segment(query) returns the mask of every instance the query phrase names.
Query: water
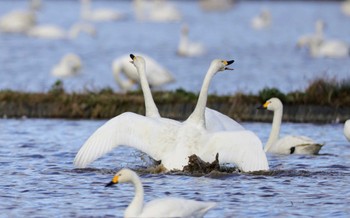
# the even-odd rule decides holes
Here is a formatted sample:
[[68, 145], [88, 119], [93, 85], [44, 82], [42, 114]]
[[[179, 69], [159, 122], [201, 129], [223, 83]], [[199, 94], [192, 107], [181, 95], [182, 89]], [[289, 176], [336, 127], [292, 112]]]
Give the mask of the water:
[[[209, 212], [205, 217], [350, 217], [350, 144], [342, 134], [343, 124], [334, 124], [320, 125], [283, 123], [282, 135], [288, 133], [306, 135], [326, 144], [317, 156], [301, 156], [297, 155], [285, 156], [268, 155], [271, 172], [258, 175], [241, 173], [225, 174], [216, 174], [197, 177], [175, 174], [151, 174], [143, 172], [149, 164], [145, 157], [135, 150], [125, 147], [115, 150], [92, 164], [89, 169], [81, 170], [74, 169], [72, 162], [77, 151], [90, 134], [106, 121], [80, 120], [28, 119], [0, 119], [0, 163], [1, 167], [0, 194], [0, 203], [1, 217], [114, 217], [121, 217], [124, 210], [133, 197], [133, 187], [128, 184], [121, 184], [109, 189], [103, 186], [109, 182], [116, 171], [123, 167], [128, 167], [139, 171], [145, 188], [145, 201], [169, 195], [205, 201], [218, 201], [218, 206]], [[256, 132], [264, 143], [267, 139], [271, 124], [263, 123], [242, 123], [245, 127]]]
[[[190, 26], [190, 38], [195, 41], [201, 41], [206, 47], [208, 52], [204, 56], [193, 58], [182, 58], [175, 55], [179, 37], [179, 33], [182, 22], [166, 23], [139, 22], [135, 20], [131, 1], [96, 1], [93, 6], [100, 7], [110, 7], [125, 13], [127, 17], [124, 21], [100, 23], [96, 25], [98, 33], [96, 38], [92, 38], [86, 35], [81, 35], [77, 40], [51, 40], [35, 39], [20, 35], [10, 35], [0, 34], [0, 89], [11, 89], [29, 91], [47, 91], [56, 80], [50, 73], [51, 69], [65, 53], [74, 52], [81, 56], [84, 67], [80, 76], [64, 79], [65, 88], [70, 91], [82, 91], [86, 89], [93, 90], [108, 87], [119, 90], [113, 78], [111, 70], [111, 64], [113, 60], [121, 55], [137, 52], [144, 52], [159, 61], [171, 71], [176, 79], [175, 83], [162, 87], [167, 90], [173, 90], [177, 88], [183, 88], [189, 91], [199, 91], [204, 75], [211, 60], [215, 58], [235, 59], [234, 67], [235, 71], [216, 75], [210, 88], [210, 93], [231, 94], [239, 91], [255, 93], [265, 87], [276, 87], [285, 92], [301, 89], [305, 88], [312, 79], [320, 77], [329, 77], [341, 80], [350, 78], [350, 63], [349, 58], [336, 59], [314, 59], [309, 57], [307, 51], [296, 49], [295, 44], [299, 36], [314, 32], [314, 24], [317, 19], [323, 19], [327, 24], [326, 37], [339, 39], [350, 43], [350, 18], [340, 13], [340, 2], [305, 2], [301, 1], [293, 2], [241, 2], [229, 11], [213, 13], [206, 13], [199, 8], [197, 1], [177, 1], [173, 2], [181, 11], [184, 21]], [[79, 19], [79, 1], [45, 1], [44, 9], [38, 13], [39, 24], [55, 24], [67, 29]], [[258, 14], [262, 8], [270, 9], [273, 19], [271, 28], [261, 31], [255, 31], [250, 26], [250, 19]], [[0, 15], [16, 8], [25, 8], [26, 1], [8, 1], [0, 1]]]

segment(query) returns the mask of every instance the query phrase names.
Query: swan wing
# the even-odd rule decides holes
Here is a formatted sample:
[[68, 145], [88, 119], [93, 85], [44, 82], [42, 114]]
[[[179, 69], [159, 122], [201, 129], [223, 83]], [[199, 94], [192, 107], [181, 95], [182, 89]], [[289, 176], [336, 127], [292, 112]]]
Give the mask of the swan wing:
[[350, 120], [347, 120], [344, 125], [344, 134], [348, 141], [350, 141]]
[[294, 154], [292, 153], [299, 154], [317, 154], [323, 145], [323, 144], [316, 143], [315, 141], [310, 138], [305, 136], [300, 136], [288, 135], [280, 139], [271, 147], [271, 151], [272, 153], [285, 154]]
[[207, 141], [204, 148], [199, 152], [203, 153], [200, 156], [204, 161], [211, 162], [215, 159], [215, 155], [219, 152], [219, 163], [232, 163], [236, 165], [241, 171], [248, 172], [264, 170], [269, 170], [268, 162], [261, 142], [259, 138], [252, 132], [247, 130], [237, 131], [232, 132], [226, 131], [209, 134], [208, 139], [204, 139]]
[[160, 160], [166, 149], [168, 144], [172, 144], [169, 141], [169, 135], [176, 134], [176, 125], [169, 122], [167, 123], [130, 112], [126, 112], [109, 120], [92, 134], [83, 145], [78, 152], [74, 160], [74, 165], [79, 168], [83, 168], [100, 157], [109, 152], [120, 145], [130, 146], [148, 154], [153, 158], [157, 160]]
[[167, 197], [169, 198], [164, 198], [156, 199], [147, 203], [144, 207], [142, 213], [139, 217], [202, 217], [205, 213], [217, 204], [213, 202], [204, 202], [187, 199], [179, 198]]
[[205, 117], [206, 127], [209, 132], [226, 131], [239, 131], [244, 130], [246, 129], [239, 124], [239, 123], [227, 116], [215, 110], [208, 108], [206, 108], [205, 113]]

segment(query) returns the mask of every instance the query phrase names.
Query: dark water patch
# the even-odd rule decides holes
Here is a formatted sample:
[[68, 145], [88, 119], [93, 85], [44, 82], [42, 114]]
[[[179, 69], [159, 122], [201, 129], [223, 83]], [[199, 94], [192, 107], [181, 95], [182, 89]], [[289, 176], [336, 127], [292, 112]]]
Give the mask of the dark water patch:
[[19, 146], [21, 148], [32, 148], [36, 147], [36, 144], [34, 143], [26, 143]]
[[26, 158], [41, 159], [46, 159], [44, 158], [46, 157], [40, 154], [34, 154], [30, 155], [23, 155], [19, 157]]
[[272, 194], [267, 194], [259, 195], [260, 197], [267, 198], [274, 197], [280, 194], [276, 193], [270, 193]]
[[96, 168], [75, 168], [77, 169], [67, 170], [66, 172], [82, 174], [92, 175], [97, 174], [103, 174], [101, 175], [109, 174], [113, 174], [117, 172], [118, 170], [113, 169], [109, 169], [101, 168], [102, 169]]

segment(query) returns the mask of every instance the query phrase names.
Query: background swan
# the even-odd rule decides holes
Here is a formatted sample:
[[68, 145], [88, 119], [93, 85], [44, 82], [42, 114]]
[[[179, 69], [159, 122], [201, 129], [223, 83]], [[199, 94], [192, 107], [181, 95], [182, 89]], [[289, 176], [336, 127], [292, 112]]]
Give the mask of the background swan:
[[164, 22], [180, 21], [182, 18], [182, 16], [180, 12], [176, 7], [176, 6], [170, 3], [166, 0], [134, 0], [133, 3], [134, 9], [136, 16], [137, 19], [143, 21]]
[[304, 35], [300, 37], [297, 41], [297, 46], [300, 48], [306, 47], [309, 48], [313, 42], [318, 41], [323, 39], [324, 22], [321, 20], [317, 20], [315, 23], [315, 33], [311, 34]]
[[311, 43], [310, 50], [310, 54], [311, 56], [316, 58], [320, 57], [337, 58], [342, 58], [350, 56], [350, 48], [349, 44], [339, 40], [317, 40], [319, 41], [314, 41]]
[[205, 50], [204, 45], [198, 42], [192, 42], [190, 41], [188, 36], [189, 32], [189, 28], [188, 25], [184, 24], [181, 28], [180, 40], [179, 41], [177, 53], [180, 56], [186, 56], [190, 57], [203, 55], [205, 52]]
[[27, 35], [31, 37], [50, 39], [75, 39], [82, 32], [84, 32], [92, 36], [96, 36], [96, 30], [94, 26], [90, 24], [86, 23], [79, 23], [75, 24], [67, 31], [62, 28], [58, 26], [52, 25], [41, 25], [35, 26], [31, 28], [27, 31]]
[[[129, 55], [124, 55], [117, 58], [113, 61], [112, 66], [113, 75], [116, 81], [119, 86], [123, 91], [127, 91], [132, 89], [134, 85], [138, 83], [139, 77], [135, 68], [131, 63], [130, 65], [130, 59]], [[147, 64], [147, 79], [151, 87], [158, 87], [175, 81], [174, 77], [172, 76], [171, 72], [157, 62], [152, 58], [148, 56], [143, 54], [139, 54], [146, 60]], [[124, 75], [125, 79], [122, 79]]]
[[0, 30], [1, 32], [12, 33], [23, 33], [35, 25], [36, 21], [36, 15], [34, 11], [24, 11], [16, 10], [4, 15], [0, 18]]
[[350, 16], [350, 0], [348, 0], [344, 1], [341, 5], [341, 10], [345, 15]]
[[118, 20], [124, 18], [124, 14], [121, 13], [111, 9], [94, 9], [94, 11], [91, 7], [91, 0], [81, 0], [81, 15], [84, 20], [91, 21], [97, 21], [95, 22], [104, 21], [109, 21]]
[[344, 125], [344, 134], [348, 141], [350, 141], [350, 120], [347, 120]]
[[[227, 131], [211, 133], [206, 130], [204, 125], [205, 123], [198, 114], [199, 112], [204, 117], [204, 107], [196, 107], [195, 112], [190, 116], [189, 120], [182, 123], [176, 121], [172, 122], [163, 122], [159, 119], [155, 119], [128, 112], [115, 117], [107, 122], [94, 132], [79, 150], [74, 160], [75, 167], [83, 168], [98, 158], [115, 148], [121, 145], [131, 146], [146, 153], [156, 160], [161, 160], [164, 167], [168, 170], [182, 170], [183, 166], [188, 165], [188, 155], [196, 154], [205, 161], [213, 161], [218, 152], [220, 163], [233, 163], [241, 170], [246, 172], [262, 170], [268, 170], [268, 163], [259, 138], [253, 133], [249, 131], [239, 131], [231, 132]], [[204, 84], [205, 89], [209, 85], [210, 79], [216, 72], [227, 69], [227, 65], [234, 61], [229, 62], [221, 60], [214, 60], [210, 66]], [[207, 93], [202, 92], [201, 96], [198, 101], [197, 105], [206, 104]]]
[[271, 25], [272, 19], [270, 11], [268, 11], [267, 9], [263, 9], [260, 14], [252, 19], [251, 22], [251, 26], [255, 29], [263, 29], [269, 27]]
[[51, 72], [52, 75], [56, 77], [65, 77], [72, 76], [78, 74], [80, 70], [82, 67], [82, 62], [79, 56], [75, 54], [71, 53], [64, 55], [58, 64], [54, 66]]
[[279, 139], [280, 126], [281, 126], [283, 111], [283, 105], [281, 101], [277, 98], [271, 98], [264, 103], [263, 108], [274, 112], [272, 127], [269, 138], [264, 148], [265, 152], [268, 152], [280, 154], [318, 154], [319, 150], [322, 148], [323, 144], [319, 144], [315, 142], [311, 139], [307, 137], [303, 136], [293, 136], [289, 135]]
[[126, 209], [124, 213], [124, 217], [203, 217], [205, 213], [217, 204], [213, 202], [204, 202], [180, 198], [169, 197], [165, 198], [161, 198], [153, 200], [144, 204], [144, 191], [141, 180], [135, 172], [131, 170], [127, 169], [123, 169], [116, 173], [111, 182], [110, 182], [105, 186], [108, 187], [120, 183], [127, 183], [129, 182], [133, 184], [135, 192], [135, 195], [132, 201]]

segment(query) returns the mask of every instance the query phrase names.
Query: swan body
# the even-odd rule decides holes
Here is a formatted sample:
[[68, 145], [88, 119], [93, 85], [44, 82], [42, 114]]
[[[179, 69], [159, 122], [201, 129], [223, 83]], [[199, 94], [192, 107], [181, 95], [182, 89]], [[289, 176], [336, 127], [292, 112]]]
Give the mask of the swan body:
[[96, 31], [95, 27], [89, 24], [85, 23], [78, 23], [74, 25], [67, 31], [65, 30], [60, 27], [53, 25], [43, 25], [35, 26], [31, 28], [27, 31], [27, 35], [32, 37], [50, 39], [75, 39], [81, 32], [85, 32], [91, 36], [95, 36], [96, 35]]
[[309, 48], [312, 44], [313, 43], [317, 42], [323, 39], [323, 35], [324, 23], [322, 20], [317, 20], [315, 24], [315, 33], [311, 34], [304, 35], [300, 37], [297, 41], [297, 47], [301, 48], [305, 47]]
[[177, 54], [180, 56], [186, 56], [190, 57], [203, 55], [205, 53], [205, 49], [203, 45], [201, 43], [197, 42], [191, 42], [188, 37], [189, 29], [187, 25], [183, 25], [181, 31], [180, 39], [178, 47]]
[[350, 0], [348, 0], [344, 1], [341, 5], [341, 10], [345, 15], [350, 16]]
[[348, 44], [344, 42], [337, 40], [320, 40], [317, 42], [313, 42], [311, 45], [310, 49], [310, 53], [312, 57], [319, 57], [338, 58], [342, 58], [350, 56], [350, 48]]
[[208, 11], [223, 11], [231, 9], [234, 4], [234, 0], [200, 0], [199, 3], [200, 6], [203, 10]]
[[220, 163], [233, 163], [241, 170], [246, 172], [264, 170], [268, 170], [268, 163], [259, 138], [253, 133], [246, 130], [230, 132], [226, 131], [208, 132], [205, 127], [204, 114], [207, 95], [207, 91], [211, 78], [216, 72], [225, 70], [227, 65], [234, 61], [214, 60], [210, 66], [204, 82], [200, 96], [195, 110], [187, 120], [182, 123], [168, 119], [156, 119], [127, 112], [113, 118], [103, 125], [93, 133], [80, 149], [74, 160], [75, 167], [83, 168], [98, 158], [115, 148], [121, 145], [131, 146], [147, 154], [156, 160], [161, 160], [164, 167], [168, 170], [182, 170], [184, 166], [188, 164], [188, 155], [196, 154], [205, 161], [213, 161], [218, 152]]
[[344, 134], [348, 141], [350, 141], [350, 120], [347, 120], [344, 125]]
[[311, 139], [307, 137], [303, 136], [287, 136], [283, 138], [279, 138], [280, 127], [282, 120], [283, 110], [283, 106], [281, 101], [277, 98], [268, 99], [262, 107], [266, 109], [274, 112], [272, 127], [269, 138], [264, 148], [265, 152], [268, 152], [280, 154], [318, 154], [319, 150], [322, 148], [323, 144], [316, 143]]
[[149, 1], [141, 0], [134, 0], [134, 8], [137, 19], [143, 21], [163, 22], [167, 22], [178, 21], [182, 19], [182, 15], [181, 14], [175, 6], [175, 5], [169, 3], [165, 0], [153, 0]]
[[36, 16], [35, 12], [31, 11], [13, 11], [5, 15], [0, 18], [0, 30], [1, 32], [12, 33], [23, 33], [35, 25], [36, 21]]
[[52, 75], [56, 77], [66, 77], [76, 75], [80, 70], [82, 66], [82, 62], [79, 56], [75, 54], [71, 53], [69, 53], [64, 56], [58, 64], [54, 66], [51, 72]]
[[98, 9], [92, 10], [91, 7], [91, 0], [81, 0], [82, 7], [81, 10], [81, 14], [83, 19], [89, 21], [94, 21], [98, 22], [103, 21], [110, 21], [119, 20], [125, 17], [124, 16], [122, 13], [109, 9]]
[[269, 27], [271, 24], [272, 19], [271, 17], [271, 13], [267, 10], [263, 10], [258, 16], [254, 17], [251, 21], [251, 26], [255, 29], [263, 29]]
[[[120, 88], [124, 91], [131, 90], [134, 84], [136, 84], [139, 79], [137, 72], [135, 67], [130, 64], [130, 59], [128, 55], [124, 55], [117, 58], [113, 61], [112, 66], [113, 75], [116, 81]], [[169, 83], [174, 82], [174, 78], [170, 72], [164, 67], [157, 62], [152, 58], [146, 55], [142, 54], [145, 59], [147, 63], [147, 79], [151, 87], [156, 87], [164, 85]], [[127, 79], [126, 81], [121, 78], [121, 73], [123, 73]]]
[[132, 183], [134, 187], [135, 191], [135, 195], [132, 201], [126, 209], [124, 213], [124, 217], [202, 217], [212, 208], [217, 204], [213, 202], [205, 202], [192, 200], [181, 198], [169, 197], [156, 199], [151, 201], [144, 204], [144, 191], [142, 183], [138, 175], [133, 171], [129, 169], [124, 168], [115, 174], [111, 182], [106, 185], [106, 187], [121, 183]]

